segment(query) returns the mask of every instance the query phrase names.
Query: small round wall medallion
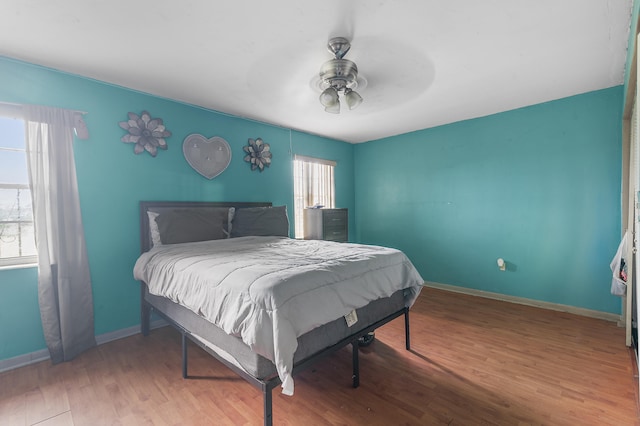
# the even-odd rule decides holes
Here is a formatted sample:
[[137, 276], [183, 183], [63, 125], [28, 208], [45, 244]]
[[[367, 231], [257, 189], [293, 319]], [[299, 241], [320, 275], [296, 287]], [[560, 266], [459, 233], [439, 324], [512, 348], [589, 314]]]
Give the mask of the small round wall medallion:
[[248, 141], [248, 145], [243, 147], [243, 150], [248, 154], [244, 157], [244, 161], [250, 163], [252, 171], [258, 169], [261, 173], [265, 167], [269, 167], [272, 159], [272, 154], [270, 150], [270, 145], [266, 143], [260, 138], [254, 139], [250, 138]]
[[165, 139], [173, 134], [167, 130], [161, 118], [152, 118], [150, 114], [145, 110], [139, 115], [129, 111], [127, 121], [118, 122], [120, 127], [129, 133], [121, 137], [122, 142], [135, 144], [134, 153], [139, 154], [146, 151], [153, 157], [157, 156], [158, 149], [167, 150], [167, 143]]

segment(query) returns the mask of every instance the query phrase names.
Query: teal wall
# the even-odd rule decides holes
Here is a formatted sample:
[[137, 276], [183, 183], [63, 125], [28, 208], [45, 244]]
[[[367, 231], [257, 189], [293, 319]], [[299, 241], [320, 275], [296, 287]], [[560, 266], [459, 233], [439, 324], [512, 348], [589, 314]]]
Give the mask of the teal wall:
[[9, 357], [39, 350], [45, 347], [36, 293], [37, 268], [32, 268], [0, 270], [0, 360]]
[[[86, 111], [85, 120], [91, 135], [89, 141], [75, 141], [75, 154], [81, 205], [93, 285], [95, 312], [95, 332], [100, 334], [136, 325], [139, 321], [139, 288], [132, 276], [132, 269], [139, 252], [138, 204], [140, 200], [272, 201], [274, 205], [288, 205], [293, 236], [293, 199], [292, 154], [315, 155], [336, 161], [337, 201], [341, 207], [354, 209], [353, 145], [226, 115], [198, 108], [0, 57], [0, 101], [39, 104]], [[0, 270], [0, 359], [5, 359], [45, 348], [37, 303], [37, 284], [36, 269]], [[189, 167], [182, 153], [182, 140], [191, 133], [224, 137], [232, 148], [232, 162], [224, 173], [212, 180], [203, 178]], [[167, 139], [169, 147], [154, 158], [146, 153], [134, 155], [133, 146], [119, 141], [125, 133], [117, 123], [126, 120], [128, 111], [139, 113], [147, 109], [154, 118], [162, 118], [173, 135]], [[249, 165], [243, 161], [243, 148], [249, 138], [260, 137], [272, 146], [273, 160], [271, 167], [263, 172], [251, 171]]]
[[[620, 239], [621, 130], [623, 90], [621, 86], [547, 103], [362, 144], [356, 146], [355, 161], [357, 239], [363, 242], [393, 246], [404, 250], [417, 267], [425, 280], [613, 313], [620, 313], [620, 299], [609, 294], [611, 275], [609, 265]], [[507, 261], [508, 272], [499, 272], [495, 261], [501, 257]]]
[[[139, 324], [139, 291], [131, 270], [139, 252], [138, 202], [145, 199], [270, 201], [293, 208], [292, 157], [294, 153], [336, 160], [336, 204], [349, 209], [350, 240], [399, 247], [407, 253], [426, 280], [614, 313], [620, 312], [620, 299], [609, 294], [610, 272], [607, 266], [615, 251], [620, 233], [621, 125], [623, 89], [616, 87], [504, 113], [356, 145], [229, 116], [0, 57], [0, 102], [34, 103], [87, 111], [86, 120], [92, 138], [74, 143], [81, 202], [93, 283], [97, 335]], [[0, 361], [45, 348], [38, 312], [35, 269], [0, 270]], [[226, 172], [209, 182], [190, 168], [181, 153], [182, 140], [190, 133], [221, 136], [230, 143], [234, 157]], [[146, 109], [155, 117], [162, 117], [173, 136], [168, 139], [169, 149], [152, 158], [148, 154], [134, 155], [132, 146], [119, 141], [124, 132], [117, 124], [130, 111], [138, 113]], [[243, 160], [242, 148], [250, 137], [261, 137], [273, 147], [273, 167], [262, 173], [252, 172]], [[508, 262], [509, 271], [500, 273], [495, 263], [500, 256]]]

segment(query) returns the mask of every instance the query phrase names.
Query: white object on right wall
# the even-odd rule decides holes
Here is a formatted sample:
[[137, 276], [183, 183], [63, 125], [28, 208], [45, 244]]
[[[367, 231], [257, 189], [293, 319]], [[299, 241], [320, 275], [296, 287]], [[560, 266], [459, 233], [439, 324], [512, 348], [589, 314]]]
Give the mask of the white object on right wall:
[[500, 270], [502, 271], [506, 271], [506, 263], [503, 258], [498, 258], [497, 260], [497, 264]]
[[616, 253], [610, 264], [610, 268], [612, 272], [611, 290], [611, 294], [618, 296], [625, 296], [627, 289], [626, 278], [627, 280], [627, 272], [626, 263], [624, 256], [627, 252], [627, 248], [628, 232], [625, 233], [619, 245]]

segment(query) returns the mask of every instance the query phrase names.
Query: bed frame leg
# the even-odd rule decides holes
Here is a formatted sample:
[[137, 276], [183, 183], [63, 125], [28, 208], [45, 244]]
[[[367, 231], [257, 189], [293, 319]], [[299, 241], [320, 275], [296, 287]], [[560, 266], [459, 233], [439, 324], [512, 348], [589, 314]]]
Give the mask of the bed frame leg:
[[359, 349], [358, 340], [355, 340], [352, 344], [352, 355], [353, 367], [352, 384], [353, 388], [357, 388], [359, 385]]
[[181, 333], [182, 347], [182, 376], [185, 380], [186, 379], [188, 378], [187, 369], [187, 359], [188, 361], [187, 352], [187, 337], [185, 332]]
[[142, 304], [141, 309], [141, 332], [143, 336], [147, 336], [149, 335], [150, 327], [150, 316], [151, 310], [149, 306], [145, 304]]
[[[149, 336], [150, 326], [151, 308], [149, 304], [148, 305], [143, 299], [141, 302], [141, 333], [145, 336]], [[144, 297], [144, 290], [142, 290], [143, 295], [142, 293], [141, 297]], [[142, 283], [141, 286], [145, 286]]]
[[264, 426], [272, 426], [272, 394], [271, 389], [267, 388], [263, 388], [263, 408]]
[[405, 322], [405, 334], [406, 350], [410, 351], [410, 340], [409, 319], [409, 309], [405, 307], [405, 316], [404, 314]]

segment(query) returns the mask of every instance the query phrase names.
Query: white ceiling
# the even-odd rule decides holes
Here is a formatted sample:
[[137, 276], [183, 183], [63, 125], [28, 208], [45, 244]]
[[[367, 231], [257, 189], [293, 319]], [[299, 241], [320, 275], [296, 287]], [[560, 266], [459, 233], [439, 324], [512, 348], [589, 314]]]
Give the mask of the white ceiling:
[[[2, 0], [0, 18], [0, 55], [30, 62], [218, 111], [355, 143], [361, 142], [481, 116], [622, 84], [624, 73], [632, 0], [327, 0], [316, 2], [297, 0], [62, 0]], [[351, 40], [352, 47], [346, 58], [355, 61], [368, 86], [359, 91], [365, 102], [353, 112], [343, 106], [341, 115], [327, 114], [318, 101], [318, 93], [310, 86], [322, 63], [333, 57], [325, 48], [329, 37], [344, 36]]]

